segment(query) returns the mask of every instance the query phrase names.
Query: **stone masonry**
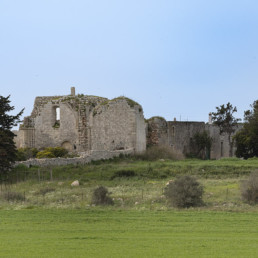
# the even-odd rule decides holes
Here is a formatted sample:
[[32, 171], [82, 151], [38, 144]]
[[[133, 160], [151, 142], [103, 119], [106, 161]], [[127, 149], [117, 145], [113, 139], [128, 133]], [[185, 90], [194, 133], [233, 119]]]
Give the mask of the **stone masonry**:
[[64, 96], [42, 97], [36, 97], [33, 110], [30, 116], [25, 118], [19, 129], [17, 140], [18, 147], [34, 147], [40, 149], [47, 147], [52, 147], [61, 146], [71, 151], [82, 153], [86, 153], [92, 151], [109, 151], [126, 150], [130, 149], [137, 153], [145, 150], [146, 146], [146, 142], [145, 125], [142, 107], [137, 103], [125, 97], [121, 97], [111, 100], [105, 98], [93, 96], [86, 96], [82, 94], [75, 95], [75, 89], [71, 88], [71, 95]]

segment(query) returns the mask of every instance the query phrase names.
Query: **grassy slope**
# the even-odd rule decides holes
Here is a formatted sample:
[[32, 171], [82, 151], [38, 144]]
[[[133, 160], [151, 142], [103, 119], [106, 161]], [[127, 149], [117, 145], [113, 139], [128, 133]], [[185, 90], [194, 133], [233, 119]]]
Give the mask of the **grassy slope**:
[[256, 213], [203, 212], [184, 211], [178, 212], [132, 211], [104, 210], [95, 209], [91, 210], [46, 210], [1, 211], [0, 257], [258, 257], [257, 245], [258, 237], [258, 222]]
[[[206, 206], [201, 209], [215, 210], [238, 211], [258, 211], [258, 206], [250, 206], [242, 202], [239, 187], [242, 179], [248, 176], [251, 172], [258, 168], [258, 159], [243, 160], [237, 159], [225, 159], [214, 161], [188, 160], [178, 161], [156, 161], [154, 162], [133, 160], [128, 158], [102, 162], [102, 161], [95, 162], [84, 166], [68, 166], [52, 168], [53, 181], [49, 181], [50, 173], [50, 169], [40, 169], [41, 182], [38, 182], [38, 168], [17, 168], [13, 173], [13, 183], [17, 178], [23, 179], [26, 177], [27, 181], [14, 184], [6, 189], [2, 187], [3, 191], [16, 191], [26, 195], [26, 202], [8, 202], [0, 197], [0, 208], [7, 209], [20, 209], [32, 206], [43, 206], [49, 208], [84, 208], [90, 205], [92, 192], [99, 185], [104, 185], [112, 192], [111, 197], [115, 199], [115, 208], [146, 210], [152, 209], [157, 210], [166, 210], [167, 206], [166, 201], [162, 195], [166, 182], [178, 175], [187, 174], [194, 174], [205, 187], [204, 199]], [[129, 178], [119, 178], [111, 179], [117, 171], [128, 170], [134, 171], [136, 176]], [[40, 189], [45, 189], [53, 187], [54, 191], [48, 193], [44, 196], [38, 193]], [[74, 188], [70, 186], [71, 182], [77, 179], [80, 181], [80, 187]]]

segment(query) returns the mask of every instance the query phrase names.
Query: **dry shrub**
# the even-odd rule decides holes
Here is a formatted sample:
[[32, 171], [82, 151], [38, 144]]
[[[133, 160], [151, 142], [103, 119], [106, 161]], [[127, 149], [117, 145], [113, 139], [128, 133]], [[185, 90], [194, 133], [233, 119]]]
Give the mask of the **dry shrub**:
[[40, 195], [44, 195], [43, 196], [50, 192], [56, 191], [54, 190], [56, 189], [51, 187], [47, 187], [45, 188], [41, 188], [36, 194]]
[[142, 153], [137, 155], [138, 158], [143, 160], [152, 161], [160, 159], [168, 159], [177, 160], [184, 159], [184, 155], [173, 150], [171, 147], [163, 145], [159, 145], [161, 146], [154, 146], [147, 148], [145, 152]]
[[131, 170], [119, 170], [118, 172], [117, 170], [111, 178], [111, 180], [112, 180], [118, 177], [119, 178], [123, 177], [127, 178], [136, 176], [136, 175], [135, 171]]
[[241, 189], [242, 199], [248, 203], [253, 205], [258, 203], [258, 170], [254, 171], [256, 172], [251, 173], [248, 179], [242, 182], [241, 187]]
[[92, 204], [99, 205], [113, 205], [113, 200], [108, 196], [109, 194], [107, 188], [106, 188], [102, 186], [98, 186], [94, 191], [92, 197]]
[[25, 198], [23, 194], [18, 192], [4, 192], [2, 195], [5, 200], [8, 201], [25, 201]]
[[190, 176], [182, 176], [180, 177], [174, 181], [170, 181], [168, 185], [166, 186], [165, 191], [164, 193], [170, 205], [175, 207], [182, 208], [187, 208], [193, 206], [193, 207], [197, 206], [201, 206], [203, 203], [202, 199], [203, 191], [203, 187], [194, 177]]

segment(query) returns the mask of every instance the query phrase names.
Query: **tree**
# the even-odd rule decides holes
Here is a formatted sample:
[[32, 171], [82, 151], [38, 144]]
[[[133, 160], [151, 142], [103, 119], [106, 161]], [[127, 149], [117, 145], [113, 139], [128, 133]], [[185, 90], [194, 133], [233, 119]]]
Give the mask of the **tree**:
[[242, 157], [246, 159], [252, 157], [258, 157], [258, 100], [257, 100], [251, 105], [252, 109], [253, 110], [249, 110], [245, 111], [244, 116], [244, 124], [242, 129], [236, 134], [234, 138], [236, 142], [236, 148], [237, 146], [236, 155], [238, 157]]
[[4, 176], [7, 176], [8, 172], [12, 166], [12, 165], [15, 161], [16, 157], [16, 151], [17, 153], [16, 147], [14, 141], [15, 134], [11, 131], [12, 127], [17, 125], [18, 121], [19, 123], [21, 121], [19, 119], [22, 114], [24, 109], [21, 110], [18, 114], [13, 116], [8, 114], [10, 111], [14, 110], [14, 107], [10, 105], [10, 102], [9, 97], [11, 96], [5, 97], [4, 97], [0, 95], [0, 173], [2, 180]]
[[237, 124], [241, 119], [237, 118], [235, 118], [233, 114], [237, 112], [237, 108], [232, 106], [232, 103], [231, 105], [229, 101], [225, 106], [224, 104], [219, 107], [216, 107], [217, 111], [218, 112], [212, 112], [212, 120], [214, 124], [219, 126], [220, 131], [220, 135], [224, 133], [228, 135], [228, 139], [230, 147], [229, 156], [232, 157], [233, 155], [233, 148], [234, 140], [231, 136], [235, 133]]
[[191, 154], [195, 157], [201, 158], [204, 159], [209, 159], [210, 157], [210, 151], [212, 144], [213, 139], [209, 135], [207, 131], [201, 131], [203, 132], [198, 132], [194, 134], [193, 138], [191, 140], [190, 144], [191, 150]]

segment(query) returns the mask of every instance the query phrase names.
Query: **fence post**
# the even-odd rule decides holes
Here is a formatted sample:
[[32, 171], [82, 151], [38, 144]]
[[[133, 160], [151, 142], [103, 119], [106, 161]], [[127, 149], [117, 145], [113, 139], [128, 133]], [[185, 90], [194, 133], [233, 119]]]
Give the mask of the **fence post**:
[[52, 172], [52, 167], [50, 170], [50, 181], [53, 181]]
[[38, 167], [38, 179], [40, 183], [40, 169]]

